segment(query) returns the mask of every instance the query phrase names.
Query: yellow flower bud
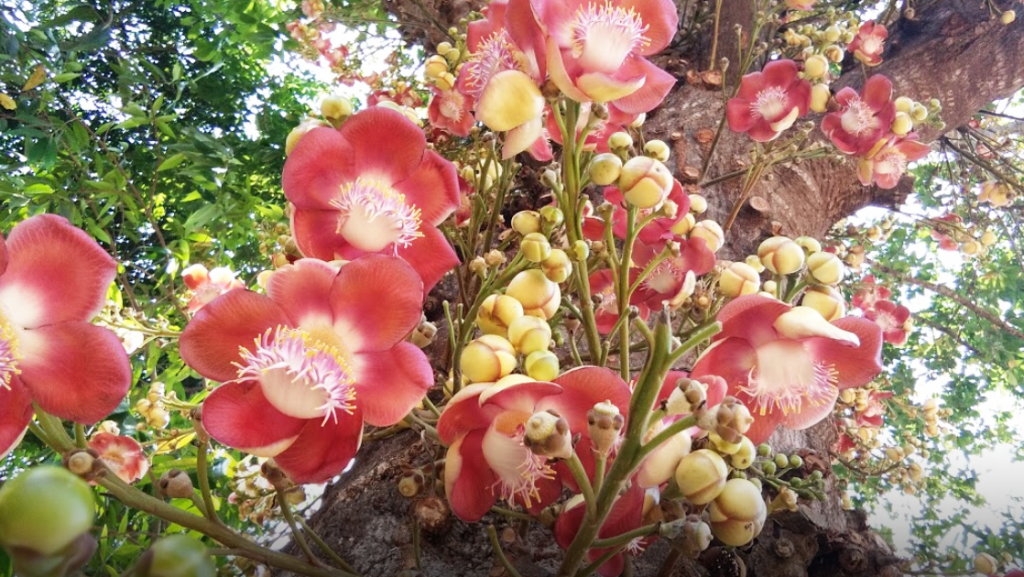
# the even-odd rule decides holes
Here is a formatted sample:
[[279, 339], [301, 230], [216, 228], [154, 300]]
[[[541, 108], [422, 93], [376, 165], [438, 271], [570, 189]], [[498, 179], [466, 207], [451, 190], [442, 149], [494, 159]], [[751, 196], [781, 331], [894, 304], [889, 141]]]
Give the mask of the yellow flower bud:
[[723, 295], [732, 298], [744, 295], [756, 293], [760, 288], [760, 278], [758, 272], [747, 264], [739, 262], [734, 262], [727, 268], [722, 273], [719, 283], [719, 289]]
[[675, 224], [671, 227], [671, 233], [679, 235], [686, 235], [695, 227], [696, 223], [694, 215], [692, 212], [687, 214]]
[[797, 244], [787, 237], [777, 236], [763, 241], [758, 249], [758, 255], [765, 267], [771, 272], [784, 275], [793, 273], [804, 267], [805, 257], [803, 249]]
[[1000, 17], [1002, 24], [1008, 25], [1014, 22], [1016, 17], [1016, 14], [1014, 10], [1006, 10]]
[[667, 160], [670, 154], [669, 146], [663, 140], [649, 140], [644, 146], [644, 154], [657, 160], [663, 162]]
[[750, 439], [744, 436], [739, 444], [739, 449], [731, 455], [729, 461], [733, 468], [739, 470], [746, 470], [751, 466], [756, 456], [756, 447]]
[[829, 68], [829, 64], [827, 59], [821, 55], [815, 54], [806, 59], [804, 66], [804, 72], [807, 78], [813, 80], [819, 79], [825, 76]]
[[812, 86], [811, 95], [810, 110], [817, 113], [822, 113], [827, 111], [828, 102], [831, 98], [831, 91], [828, 85], [819, 83]]
[[448, 52], [453, 47], [450, 43], [446, 41], [442, 41], [437, 45], [436, 49], [438, 54], [444, 54]]
[[764, 266], [756, 255], [748, 255], [744, 262], [753, 269], [759, 274], [765, 270]]
[[[641, 487], [647, 488], [658, 486], [668, 481], [674, 474], [682, 458], [690, 453], [692, 441], [689, 432], [683, 431], [674, 435], [660, 445], [645, 459], [638, 473], [637, 481]], [[657, 426], [651, 428], [644, 441], [649, 442], [654, 435], [661, 432], [663, 427]]]
[[707, 211], [708, 206], [706, 198], [704, 196], [697, 194], [689, 194], [690, 206], [690, 212], [697, 214], [701, 214]]
[[549, 205], [541, 208], [539, 212], [543, 220], [551, 226], [554, 227], [560, 226], [564, 221], [564, 214], [558, 207]]
[[728, 475], [728, 469], [724, 460], [716, 453], [707, 449], [702, 449], [691, 453], [683, 458], [676, 469], [675, 475], [676, 481], [683, 495], [695, 505], [702, 505], [710, 502], [718, 496], [725, 487]]
[[919, 103], [915, 102], [912, 107], [910, 114], [914, 121], [919, 122], [923, 121], [927, 119], [929, 114], [927, 108], [923, 105]]
[[609, 401], [596, 403], [591, 410], [587, 412], [588, 427], [594, 451], [606, 455], [617, 445], [620, 432], [624, 424], [624, 420], [618, 408]]
[[998, 568], [998, 561], [992, 556], [986, 553], [979, 553], [974, 557], [973, 564], [976, 572], [986, 575], [994, 574]]
[[527, 260], [534, 263], [539, 263], [550, 256], [551, 252], [551, 247], [547, 238], [542, 234], [538, 232], [533, 232], [524, 236], [521, 242], [520, 251]]
[[769, 280], [764, 282], [762, 286], [762, 290], [760, 294], [766, 294], [773, 298], [777, 298], [777, 292], [778, 284], [773, 280]]
[[510, 323], [508, 330], [508, 340], [521, 354], [528, 355], [533, 352], [547, 350], [550, 345], [552, 333], [551, 328], [545, 320], [532, 316], [523, 316]]
[[476, 118], [493, 131], [500, 132], [507, 131], [540, 117], [544, 110], [545, 100], [535, 82], [526, 74], [517, 70], [505, 70], [494, 75], [488, 83], [476, 106]]
[[523, 307], [515, 298], [505, 295], [489, 295], [481, 305], [477, 315], [477, 324], [484, 333], [506, 337], [509, 325], [514, 321], [524, 315]]
[[541, 268], [547, 278], [553, 282], [560, 283], [564, 282], [568, 279], [572, 272], [572, 263], [568, 255], [562, 249], [552, 249], [550, 254], [545, 260], [541, 262]]
[[830, 322], [843, 317], [846, 311], [846, 304], [841, 294], [835, 289], [831, 287], [821, 286], [809, 288], [805, 293], [801, 302], [802, 306], [810, 307], [820, 313], [824, 319]]
[[586, 241], [582, 240], [577, 240], [571, 248], [573, 256], [577, 261], [585, 261], [589, 256], [590, 252], [590, 248]]
[[351, 103], [348, 99], [338, 95], [332, 95], [325, 98], [321, 103], [321, 115], [331, 121], [337, 121], [344, 120], [353, 114], [353, 107]]
[[525, 314], [542, 318], [548, 320], [553, 317], [559, 306], [561, 298], [560, 289], [558, 285], [547, 278], [542, 271], [535, 269], [519, 272], [510, 282], [506, 291], [507, 295], [517, 299], [523, 305]]
[[807, 236], [801, 236], [793, 240], [808, 254], [819, 253], [822, 249], [821, 243], [815, 238]]
[[512, 218], [511, 224], [513, 229], [524, 237], [532, 233], [537, 233], [541, 231], [541, 219], [540, 212], [529, 210], [517, 212]]
[[439, 78], [444, 74], [449, 72], [449, 68], [448, 63], [445, 58], [439, 55], [434, 55], [427, 59], [425, 66], [425, 75], [428, 80], [435, 80]]
[[826, 57], [832, 62], [836, 63], [840, 63], [842, 61], [844, 54], [844, 50], [838, 46], [832, 45], [826, 48], [825, 53]]
[[913, 128], [913, 120], [906, 112], [897, 112], [893, 121], [891, 128], [892, 132], [898, 136], [906, 136]]
[[909, 115], [911, 112], [915, 103], [912, 99], [904, 96], [901, 96], [896, 98], [894, 102], [895, 108], [898, 112], [902, 112]]
[[456, 78], [451, 72], [443, 72], [434, 82], [435, 86], [442, 91], [447, 91], [452, 89], [456, 83]]
[[645, 156], [631, 158], [624, 166], [618, 180], [618, 185], [626, 201], [635, 206], [642, 209], [654, 208], [660, 204], [672, 189], [673, 183], [673, 177], [665, 165], [659, 161]]
[[621, 172], [623, 164], [621, 159], [616, 155], [612, 153], [603, 153], [594, 157], [589, 168], [589, 173], [591, 181], [598, 185], [604, 186], [609, 185], [617, 181]]
[[314, 128], [322, 126], [328, 126], [327, 123], [317, 120], [310, 119], [303, 122], [290, 131], [290, 132], [286, 139], [285, 148], [286, 157], [291, 152], [305, 134]]
[[712, 220], [704, 220], [695, 224], [690, 234], [691, 237], [695, 237], [702, 238], [706, 241], [708, 249], [715, 253], [724, 245], [724, 232], [719, 224]]
[[557, 356], [552, 352], [548, 350], [539, 350], [529, 354], [524, 361], [524, 367], [528, 376], [539, 381], [550, 381], [557, 377], [559, 373], [559, 362]]
[[517, 364], [514, 348], [509, 341], [497, 335], [484, 335], [468, 344], [463, 350], [460, 365], [463, 375], [474, 382], [493, 382], [511, 373], [515, 368]]
[[826, 252], [817, 252], [810, 255], [807, 259], [807, 267], [810, 274], [813, 279], [818, 282], [829, 285], [835, 285], [842, 281], [845, 274], [845, 266], [839, 258], [835, 254]]
[[611, 135], [608, 140], [608, 147], [612, 150], [628, 150], [633, 144], [633, 139], [628, 133], [619, 131], [621, 132], [616, 132]]
[[840, 38], [841, 33], [838, 27], [834, 25], [828, 27], [824, 30], [823, 35], [824, 39], [828, 42], [837, 42]]
[[963, 242], [960, 247], [961, 252], [965, 255], [969, 256], [973, 256], [979, 254], [982, 250], [983, 247], [981, 243], [975, 240], [971, 239]]
[[995, 234], [991, 231], [985, 231], [981, 238], [981, 244], [987, 247], [992, 245], [997, 242], [997, 238]]
[[713, 533], [718, 539], [731, 546], [744, 546], [761, 532], [767, 516], [767, 508], [759, 490], [754, 484], [745, 479], [731, 479], [726, 484], [720, 495], [709, 506], [709, 523]]

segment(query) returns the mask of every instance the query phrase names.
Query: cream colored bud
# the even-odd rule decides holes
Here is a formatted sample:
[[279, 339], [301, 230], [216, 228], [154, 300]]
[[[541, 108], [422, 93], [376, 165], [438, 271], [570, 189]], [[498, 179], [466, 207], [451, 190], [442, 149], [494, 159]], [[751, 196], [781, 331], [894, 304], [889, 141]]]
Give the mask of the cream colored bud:
[[646, 113], [641, 113], [629, 124], [629, 128], [638, 129], [642, 127], [646, 119]]
[[913, 120], [906, 112], [897, 112], [893, 121], [891, 131], [898, 136], [906, 136], [913, 128]]
[[927, 119], [929, 114], [927, 108], [923, 105], [919, 103], [915, 102], [910, 113], [910, 115], [915, 122], [921, 122]]
[[723, 295], [732, 298], [744, 295], [756, 293], [760, 288], [760, 280], [759, 273], [747, 264], [739, 262], [734, 262], [722, 272], [719, 283], [719, 289]]
[[633, 139], [628, 133], [619, 131], [621, 132], [616, 132], [611, 135], [608, 140], [608, 147], [612, 150], [628, 150], [633, 144]]
[[572, 263], [566, 252], [560, 249], [552, 249], [550, 255], [541, 263], [541, 267], [546, 277], [553, 282], [560, 283], [565, 282], [570, 276], [572, 272]]
[[574, 242], [571, 248], [573, 257], [578, 261], [584, 261], [590, 256], [590, 248], [586, 241], [583, 240], [579, 240]]
[[832, 96], [831, 91], [828, 85], [819, 83], [812, 86], [810, 105], [810, 110], [817, 113], [823, 113], [827, 111], [828, 103]]
[[764, 282], [762, 286], [762, 290], [761, 295], [766, 293], [773, 298], [777, 298], [778, 294], [777, 290], [778, 286], [774, 280], [769, 280]]
[[730, 456], [729, 461], [733, 468], [739, 470], [746, 470], [751, 466], [756, 457], [756, 447], [750, 439], [745, 436], [741, 440], [739, 449]]
[[828, 42], [836, 42], [840, 39], [841, 33], [838, 27], [834, 25], [828, 27], [824, 30], [823, 35], [824, 39]]
[[997, 571], [999, 563], [994, 557], [986, 553], [979, 553], [974, 557], [973, 562], [974, 568], [976, 572], [986, 575], [994, 574]]
[[322, 126], [328, 126], [328, 124], [318, 120], [306, 120], [291, 130], [286, 139], [285, 148], [285, 152], [286, 156], [289, 155], [294, 148], [306, 133], [315, 128]]
[[[637, 477], [638, 484], [644, 488], [656, 487], [669, 481], [675, 473], [679, 463], [691, 450], [692, 439], [687, 431], [683, 431], [674, 435], [653, 450], [644, 461], [640, 468]], [[649, 431], [644, 442], [649, 442], [653, 436], [661, 431], [662, 427], [656, 426]]]
[[720, 225], [716, 222], [712, 220], [704, 220], [697, 223], [690, 232], [691, 237], [703, 238], [706, 241], [708, 249], [716, 253], [724, 244], [724, 233]]
[[461, 371], [465, 377], [474, 382], [493, 382], [509, 374], [515, 369], [517, 362], [514, 348], [509, 341], [497, 335], [483, 335], [468, 344], [463, 350], [460, 363]]
[[783, 337], [796, 340], [814, 337], [823, 337], [845, 342], [858, 347], [861, 342], [856, 334], [843, 330], [827, 321], [818, 311], [806, 306], [797, 306], [782, 314], [776, 319], [772, 326]]
[[446, 53], [454, 47], [450, 43], [446, 41], [442, 41], [437, 45], [436, 49], [437, 53], [442, 55]]
[[626, 201], [635, 206], [642, 209], [653, 208], [661, 204], [672, 189], [674, 180], [670, 172], [662, 162], [646, 156], [639, 156], [631, 159], [625, 163], [618, 180], [618, 185]]
[[816, 54], [806, 59], [804, 66], [804, 72], [807, 78], [811, 80], [816, 80], [822, 78], [827, 74], [829, 67], [829, 62], [823, 55]]
[[623, 164], [619, 156], [612, 153], [602, 153], [594, 157], [589, 168], [589, 174], [591, 181], [598, 185], [604, 186], [609, 185], [617, 181], [621, 173]]
[[567, 459], [572, 456], [573, 448], [570, 429], [567, 421], [552, 411], [544, 411], [535, 414], [528, 419], [524, 426], [525, 431], [522, 443], [534, 453], [541, 456], [554, 459]]
[[560, 369], [558, 357], [552, 352], [548, 350], [531, 352], [523, 362], [523, 366], [526, 372], [529, 377], [539, 381], [550, 381], [556, 378], [559, 374]]
[[841, 294], [834, 288], [826, 286], [810, 287], [805, 293], [801, 301], [802, 306], [810, 307], [822, 315], [825, 320], [831, 322], [843, 317], [846, 312], [846, 305], [845, 300]]
[[1016, 15], [1015, 11], [1011, 9], [1012, 10], [1007, 10], [1001, 14], [1000, 21], [1001, 19], [1002, 24], [1007, 25], [1011, 24], [1015, 21]]
[[520, 251], [527, 260], [534, 263], [540, 263], [551, 255], [551, 247], [547, 238], [542, 234], [538, 232], [526, 234], [520, 243]]
[[704, 196], [697, 194], [689, 194], [690, 206], [690, 212], [697, 214], [702, 214], [707, 211], [708, 205], [706, 198]]
[[468, 266], [471, 272], [479, 275], [483, 275], [486, 271], [488, 267], [487, 263], [484, 258], [478, 256], [471, 260]]
[[321, 103], [321, 115], [331, 121], [340, 121], [345, 119], [352, 115], [353, 111], [353, 107], [351, 103], [348, 99], [338, 95], [332, 95], [325, 98]]
[[523, 306], [525, 314], [542, 318], [549, 321], [557, 311], [561, 301], [561, 293], [558, 285], [547, 278], [541, 270], [532, 269], [518, 273], [510, 282], [506, 291], [507, 295], [517, 299]]
[[687, 214], [671, 227], [671, 233], [682, 236], [686, 235], [692, 231], [696, 225], [696, 221], [693, 212]]
[[744, 262], [753, 269], [759, 274], [765, 270], [764, 265], [756, 255], [748, 255]]
[[712, 501], [709, 510], [709, 522], [713, 535], [729, 546], [743, 546], [753, 540], [761, 531], [767, 516], [767, 508], [758, 488], [747, 479], [731, 479], [726, 484], [720, 495]]
[[545, 105], [545, 99], [533, 79], [525, 73], [518, 70], [504, 70], [491, 77], [476, 106], [476, 118], [494, 132], [504, 132], [520, 126], [541, 116]]
[[835, 285], [842, 281], [845, 275], [845, 266], [842, 262], [835, 254], [826, 252], [817, 252], [810, 255], [807, 259], [807, 267], [810, 274], [813, 279], [818, 282], [829, 285]]
[[894, 104], [896, 111], [904, 113], [910, 115], [914, 105], [915, 104], [913, 100], [909, 98], [904, 96], [900, 96], [895, 99]]
[[841, 63], [844, 55], [844, 50], [838, 46], [834, 45], [830, 45], [825, 50], [825, 55], [830, 61], [834, 63]]
[[669, 397], [666, 402], [666, 414], [671, 416], [694, 413], [705, 409], [707, 401], [706, 392], [706, 385], [696, 380], [685, 378], [679, 380], [675, 389], [671, 392]]
[[710, 502], [717, 497], [725, 487], [728, 476], [728, 468], [724, 460], [716, 453], [706, 448], [692, 452], [683, 458], [676, 469], [675, 476], [677, 484], [683, 495], [695, 505], [702, 505]]
[[505, 295], [490, 295], [479, 307], [477, 317], [477, 324], [485, 334], [491, 334], [506, 337], [509, 325], [514, 321], [524, 315], [523, 307], [515, 298]]
[[539, 212], [543, 221], [552, 227], [559, 227], [564, 221], [564, 214], [561, 209], [555, 206], [549, 205], [541, 208]]
[[965, 255], [970, 256], [974, 256], [978, 254], [982, 251], [983, 247], [981, 243], [975, 240], [971, 239], [963, 242], [960, 247], [961, 252]]
[[587, 414], [590, 435], [592, 442], [593, 449], [599, 453], [606, 455], [618, 444], [619, 434], [624, 424], [624, 420], [618, 408], [609, 401], [596, 403]]
[[449, 72], [449, 66], [447, 60], [443, 57], [439, 55], [434, 55], [427, 59], [425, 66], [425, 77], [429, 80], [435, 80], [439, 78], [444, 74]]
[[986, 247], [991, 246], [996, 243], [998, 239], [995, 234], [991, 231], [985, 231], [981, 237], [981, 241], [982, 245]]
[[821, 243], [815, 238], [807, 236], [800, 236], [793, 240], [809, 255], [820, 252], [822, 249]]
[[669, 158], [670, 152], [669, 146], [663, 140], [651, 140], [644, 144], [644, 154], [664, 163]]
[[528, 234], [540, 232], [542, 227], [541, 214], [536, 211], [528, 210], [526, 211], [520, 211], [513, 215], [511, 223], [513, 230], [525, 237]]
[[508, 340], [521, 355], [528, 355], [533, 352], [547, 350], [550, 346], [552, 334], [551, 328], [545, 320], [534, 316], [521, 316], [510, 323], [508, 330]]
[[765, 267], [771, 272], [784, 275], [793, 273], [799, 270], [804, 266], [805, 256], [803, 249], [790, 239], [786, 237], [776, 236], [763, 241], [758, 249], [758, 255]]

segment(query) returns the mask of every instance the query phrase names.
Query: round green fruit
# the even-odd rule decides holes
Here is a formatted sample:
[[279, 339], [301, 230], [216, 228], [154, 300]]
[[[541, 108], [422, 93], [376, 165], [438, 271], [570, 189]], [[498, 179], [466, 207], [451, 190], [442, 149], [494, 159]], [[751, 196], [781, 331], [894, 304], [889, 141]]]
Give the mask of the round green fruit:
[[158, 540], [150, 549], [148, 554], [152, 555], [146, 577], [216, 577], [216, 568], [206, 547], [199, 541], [182, 534], [176, 534]]
[[4, 484], [0, 490], [0, 544], [7, 548], [23, 548], [45, 555], [51, 555], [63, 549], [91, 528], [95, 514], [95, 503], [93, 493], [88, 483], [65, 469], [53, 466], [42, 466], [27, 470]]

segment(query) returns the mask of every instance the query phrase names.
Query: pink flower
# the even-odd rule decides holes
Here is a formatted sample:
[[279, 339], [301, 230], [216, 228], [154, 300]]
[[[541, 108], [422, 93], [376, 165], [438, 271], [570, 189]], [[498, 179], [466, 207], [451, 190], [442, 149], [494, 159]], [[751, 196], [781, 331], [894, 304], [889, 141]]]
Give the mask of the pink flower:
[[472, 522], [481, 519], [500, 498], [512, 504], [521, 504], [534, 513], [560, 497], [563, 475], [543, 457], [535, 454], [523, 444], [525, 422], [535, 413], [552, 409], [568, 422], [572, 434], [584, 435], [576, 449], [581, 458], [590, 457], [587, 413], [596, 403], [609, 401], [625, 413], [629, 405], [630, 391], [626, 383], [608, 369], [587, 366], [570, 370], [551, 382], [522, 381], [476, 384], [465, 387], [452, 398], [438, 422], [437, 430], [442, 441], [449, 446], [445, 468], [445, 489], [454, 513], [462, 520]]
[[865, 316], [876, 323], [881, 327], [884, 341], [897, 346], [902, 345], [907, 341], [909, 330], [908, 321], [910, 317], [910, 312], [908, 308], [888, 300], [882, 300], [877, 302], [873, 308], [865, 311]]
[[788, 59], [769, 62], [762, 71], [748, 74], [743, 77], [737, 96], [728, 101], [726, 111], [730, 129], [735, 132], [748, 133], [751, 138], [759, 142], [768, 142], [778, 137], [780, 133], [792, 126], [798, 117], [807, 114], [810, 103], [811, 86], [809, 82], [798, 77], [799, 68], [795, 62]]
[[[687, 273], [692, 272], [696, 277], [709, 273], [716, 263], [715, 254], [708, 248], [705, 239], [697, 237], [679, 241], [679, 255], [669, 257], [658, 263], [633, 294], [631, 301], [634, 305], [641, 302], [655, 310], [660, 310], [664, 302], [671, 300], [682, 290]], [[644, 268], [660, 253], [664, 244], [651, 246], [638, 242], [634, 248], [634, 259], [639, 267]]]
[[238, 288], [244, 288], [244, 283], [235, 278], [235, 273], [226, 267], [217, 267], [209, 271], [201, 264], [193, 264], [182, 271], [182, 278], [185, 285], [192, 291], [192, 295], [187, 305], [187, 311], [194, 313], [223, 293]]
[[675, 78], [645, 58], [661, 51], [669, 44], [677, 30], [678, 19], [676, 7], [671, 0], [605, 0], [601, 2], [586, 0], [530, 0], [534, 13], [546, 35], [547, 67], [552, 81], [566, 96], [578, 102], [610, 103], [623, 112], [633, 114], [650, 111], [659, 105], [675, 83]]
[[89, 440], [88, 445], [98, 454], [98, 458], [117, 476], [126, 483], [132, 483], [144, 477], [149, 469], [149, 463], [141, 445], [135, 440], [129, 437], [117, 435], [105, 432], [99, 432]]
[[[642, 527], [645, 491], [634, 481], [625, 492], [614, 503], [609, 514], [598, 533], [598, 539], [612, 538]], [[567, 550], [581, 528], [586, 508], [581, 496], [567, 502], [565, 508], [556, 521], [554, 529], [555, 539], [560, 547]], [[629, 545], [625, 551], [615, 554], [596, 571], [602, 577], [617, 577], [622, 573], [624, 566], [623, 553], [637, 554], [645, 544], [640, 540]], [[588, 562], [594, 562], [607, 552], [607, 549], [590, 549], [587, 553]]]
[[847, 154], [866, 154], [883, 139], [887, 137], [896, 112], [892, 96], [892, 84], [886, 76], [874, 75], [867, 80], [860, 95], [850, 87], [842, 88], [835, 96], [836, 102], [841, 106], [840, 110], [826, 115], [822, 122], [822, 131], [826, 133], [840, 151]]
[[295, 483], [321, 483], [340, 473], [359, 448], [364, 420], [373, 426], [388, 426], [400, 421], [433, 383], [433, 372], [422, 350], [403, 340], [420, 322], [423, 285], [415, 270], [398, 258], [369, 254], [343, 266], [340, 271], [320, 260], [304, 259], [276, 270], [267, 281], [266, 296], [246, 290], [232, 290], [205, 306], [187, 326], [180, 339], [180, 353], [185, 362], [206, 378], [223, 383], [203, 403], [203, 424], [212, 437], [223, 444], [261, 457], [272, 457]]
[[47, 214], [32, 217], [16, 225], [5, 240], [0, 236], [0, 455], [6, 455], [19, 443], [32, 417], [34, 401], [43, 410], [62, 419], [84, 424], [95, 423], [111, 413], [124, 398], [132, 382], [130, 363], [118, 337], [110, 330], [89, 323], [105, 305], [107, 291], [116, 274], [116, 263], [93, 239], [61, 217]]
[[959, 215], [953, 214], [948, 214], [943, 216], [931, 219], [940, 223], [952, 223], [952, 226], [947, 226], [940, 224], [930, 230], [930, 236], [939, 243], [939, 249], [949, 251], [958, 251], [960, 246], [959, 242], [953, 237], [963, 220]]
[[[673, 179], [671, 189], [665, 199], [675, 204], [675, 212], [673, 217], [661, 216], [655, 218], [638, 232], [638, 238], [646, 244], [660, 248], [664, 246], [665, 241], [677, 238], [671, 231], [673, 227], [686, 217], [690, 208], [690, 200], [678, 180]], [[615, 206], [612, 218], [613, 234], [620, 239], [625, 239], [627, 230], [627, 205], [621, 190], [613, 186], [604, 187], [604, 200]], [[638, 210], [637, 220], [643, 220], [662, 208], [663, 203], [653, 208]], [[603, 223], [598, 219], [593, 219], [602, 225], [601, 235], [603, 236]], [[590, 240], [603, 240], [603, 238], [593, 238]]]
[[859, 162], [858, 173], [859, 179], [864, 186], [868, 186], [873, 183], [883, 189], [892, 189], [898, 184], [899, 180], [906, 172], [908, 163], [922, 159], [929, 153], [930, 147], [909, 136], [905, 138], [894, 137], [889, 141], [881, 140], [869, 154]]
[[424, 133], [400, 113], [384, 108], [370, 108], [354, 115], [338, 128], [316, 127], [303, 136], [287, 159], [283, 176], [284, 194], [295, 207], [292, 217], [293, 234], [298, 247], [305, 256], [328, 261], [338, 259], [351, 260], [366, 254], [395, 254], [411, 264], [420, 275], [428, 292], [444, 274], [459, 263], [459, 258], [437, 228], [459, 205], [459, 190], [455, 166], [427, 148]]
[[[592, 295], [599, 296], [601, 300], [595, 307], [595, 314], [596, 326], [599, 332], [606, 335], [610, 333], [617, 323], [620, 316], [620, 311], [615, 288], [615, 279], [611, 270], [605, 269], [591, 274], [589, 282]], [[645, 320], [650, 316], [650, 308], [643, 302], [634, 302], [638, 309], [639, 318]], [[630, 269], [630, 283], [635, 282], [639, 274], [639, 269]]]
[[802, 430], [817, 423], [831, 412], [840, 390], [865, 384], [881, 371], [880, 357], [882, 337], [878, 325], [865, 319], [848, 316], [829, 324], [815, 311], [806, 307], [795, 307], [758, 294], [738, 297], [723, 307], [718, 317], [724, 328], [697, 361], [691, 374], [695, 377], [716, 373], [727, 381], [729, 394], [744, 402], [756, 419], [747, 435], [755, 444], [767, 440], [778, 426]]
[[884, 49], [884, 43], [888, 35], [887, 29], [883, 26], [871, 21], [862, 24], [857, 34], [847, 47], [848, 51], [854, 54], [855, 58], [866, 65], [871, 67], [879, 65], [882, 61], [881, 55]]
[[852, 298], [851, 302], [853, 307], [859, 308], [865, 312], [874, 308], [876, 302], [887, 299], [891, 296], [891, 291], [883, 285], [877, 284], [874, 275], [867, 275], [862, 280], [860, 289]]
[[471, 110], [471, 100], [455, 89], [442, 91], [434, 87], [434, 93], [428, 108], [428, 118], [433, 127], [446, 130], [457, 136], [467, 137], [474, 123], [474, 119]]

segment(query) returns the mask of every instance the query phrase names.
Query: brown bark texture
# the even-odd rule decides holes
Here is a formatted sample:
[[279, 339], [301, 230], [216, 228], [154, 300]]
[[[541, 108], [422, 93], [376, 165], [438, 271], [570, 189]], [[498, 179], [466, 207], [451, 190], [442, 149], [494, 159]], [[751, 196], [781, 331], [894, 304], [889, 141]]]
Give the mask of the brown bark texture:
[[[414, 575], [418, 549], [422, 574], [431, 577], [497, 577], [505, 574], [486, 539], [486, 525], [496, 525], [507, 555], [524, 577], [552, 576], [562, 555], [548, 528], [492, 514], [474, 526], [464, 524], [449, 514], [443, 499], [405, 499], [397, 490], [403, 467], [427, 465], [443, 456], [443, 448], [408, 431], [390, 438], [365, 443], [352, 470], [328, 487], [312, 525], [366, 577]], [[867, 527], [863, 513], [841, 511], [835, 477], [830, 474], [828, 451], [837, 438], [834, 424], [827, 420], [806, 431], [779, 431], [771, 441], [776, 450], [803, 455], [806, 467], [824, 471], [831, 497], [825, 502], [801, 507], [798, 513], [773, 514], [753, 545], [731, 551], [714, 546], [697, 560], [682, 559], [666, 568], [662, 566], [672, 547], [662, 539], [636, 561], [634, 575], [797, 577], [811, 576], [858, 577], [900, 574], [897, 556]], [[942, 118], [950, 129], [964, 124], [987, 103], [1009, 96], [1024, 85], [1024, 17], [1007, 26], [991, 16], [982, 0], [918, 0], [913, 18], [903, 17], [891, 28], [883, 65], [868, 72], [887, 75], [898, 93], [922, 102], [937, 97], [943, 105]], [[834, 157], [775, 167], [752, 189], [760, 211], [744, 205], [730, 231], [721, 258], [738, 258], [755, 250], [760, 241], [773, 234], [822, 236], [840, 219], [867, 205], [898, 206], [913, 187], [909, 178], [890, 191], [859, 185], [854, 161]], [[724, 91], [700, 82], [699, 73], [708, 69], [711, 26], [704, 24], [700, 41], [678, 42], [655, 60], [680, 80], [661, 107], [649, 114], [644, 136], [663, 139], [673, 146], [672, 165], [681, 179], [704, 166], [709, 150], [708, 131], [716, 131], [724, 113]], [[431, 46], [444, 39], [448, 28], [482, 6], [478, 0], [384, 0], [387, 9], [398, 18], [407, 41]], [[749, 165], [751, 140], [724, 129], [703, 182], [716, 180]], [[718, 55], [738, 63], [736, 25], [749, 28], [751, 12], [745, 0], [723, 0]], [[741, 177], [733, 177], [699, 189], [709, 202], [709, 217], [723, 223], [739, 197]], [[443, 321], [439, 300], [445, 296], [444, 282], [427, 303], [428, 315]], [[863, 84], [864, 74], [860, 66], [852, 66], [835, 86]], [[683, 13], [681, 28], [699, 0], [676, 0]], [[921, 135], [926, 142], [941, 136], [934, 130]], [[736, 67], [726, 73], [727, 83], [737, 78]], [[808, 140], [825, 140], [816, 128]], [[715, 1], [711, 0], [704, 13], [713, 12]], [[1007, 0], [998, 0], [1003, 9], [1011, 7]], [[447, 340], [441, 333], [434, 348]]]

